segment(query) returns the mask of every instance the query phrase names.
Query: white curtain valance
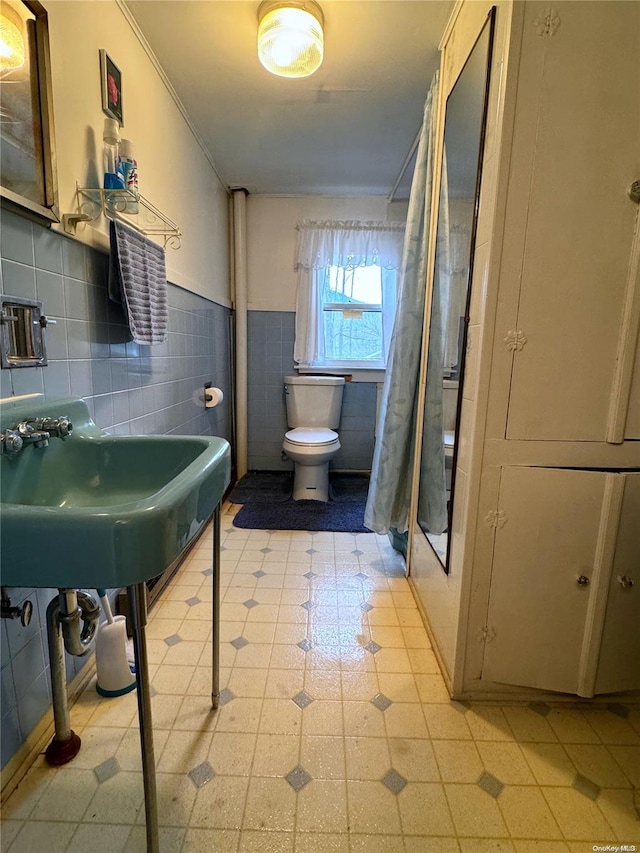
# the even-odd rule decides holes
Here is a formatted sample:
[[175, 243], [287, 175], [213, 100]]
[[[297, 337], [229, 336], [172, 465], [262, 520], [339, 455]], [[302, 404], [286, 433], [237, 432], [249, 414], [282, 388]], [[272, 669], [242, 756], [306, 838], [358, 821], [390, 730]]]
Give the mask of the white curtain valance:
[[399, 270], [401, 265], [405, 224], [362, 221], [323, 221], [317, 222], [306, 220], [298, 224], [298, 246], [295, 270], [323, 269], [330, 265], [351, 269], [372, 265], [391, 270]]

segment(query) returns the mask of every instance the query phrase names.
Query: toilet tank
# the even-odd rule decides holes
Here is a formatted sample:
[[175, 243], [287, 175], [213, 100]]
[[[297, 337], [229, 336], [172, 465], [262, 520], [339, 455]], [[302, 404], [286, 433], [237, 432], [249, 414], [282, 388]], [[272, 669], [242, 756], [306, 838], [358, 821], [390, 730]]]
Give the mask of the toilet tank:
[[284, 385], [288, 424], [290, 428], [301, 427], [322, 427], [336, 430], [339, 424], [343, 393], [345, 381], [343, 377], [323, 376], [296, 376], [286, 376]]

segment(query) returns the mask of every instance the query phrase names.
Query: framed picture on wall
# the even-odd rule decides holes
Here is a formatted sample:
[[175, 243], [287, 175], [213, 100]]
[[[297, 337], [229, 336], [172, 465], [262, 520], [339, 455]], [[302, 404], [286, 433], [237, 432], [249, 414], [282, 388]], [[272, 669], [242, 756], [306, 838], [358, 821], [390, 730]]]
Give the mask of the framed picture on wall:
[[100, 60], [102, 104], [102, 110], [109, 117], [117, 120], [122, 127], [123, 124], [122, 83], [122, 75], [120, 71], [113, 61], [108, 55], [104, 49], [99, 50]]

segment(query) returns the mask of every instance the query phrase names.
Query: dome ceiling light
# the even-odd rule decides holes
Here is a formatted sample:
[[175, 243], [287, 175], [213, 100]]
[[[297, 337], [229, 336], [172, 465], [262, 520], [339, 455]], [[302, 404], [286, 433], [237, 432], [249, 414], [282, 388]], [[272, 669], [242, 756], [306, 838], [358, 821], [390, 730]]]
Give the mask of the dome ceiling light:
[[0, 71], [11, 71], [22, 67], [25, 62], [25, 48], [22, 22], [19, 16], [7, 3], [3, 3], [0, 15]]
[[258, 9], [258, 55], [261, 63], [268, 71], [278, 76], [293, 78], [307, 77], [315, 72], [321, 65], [324, 51], [323, 14], [318, 4], [309, 0], [298, 2], [294, 0], [265, 0]]

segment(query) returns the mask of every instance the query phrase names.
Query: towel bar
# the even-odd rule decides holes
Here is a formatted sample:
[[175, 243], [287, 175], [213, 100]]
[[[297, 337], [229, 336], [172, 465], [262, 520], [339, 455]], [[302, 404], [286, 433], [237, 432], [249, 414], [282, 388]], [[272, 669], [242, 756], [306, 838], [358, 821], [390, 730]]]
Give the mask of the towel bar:
[[[97, 220], [102, 213], [107, 219], [120, 220], [141, 233], [152, 237], [162, 236], [165, 250], [168, 246], [174, 249], [180, 249], [182, 234], [178, 226], [142, 195], [135, 195], [130, 191], [121, 189], [84, 188], [76, 185], [77, 211], [62, 215], [62, 223], [65, 232], [75, 236], [78, 223]], [[126, 207], [133, 203], [137, 204], [138, 212], [134, 214], [126, 211]]]

